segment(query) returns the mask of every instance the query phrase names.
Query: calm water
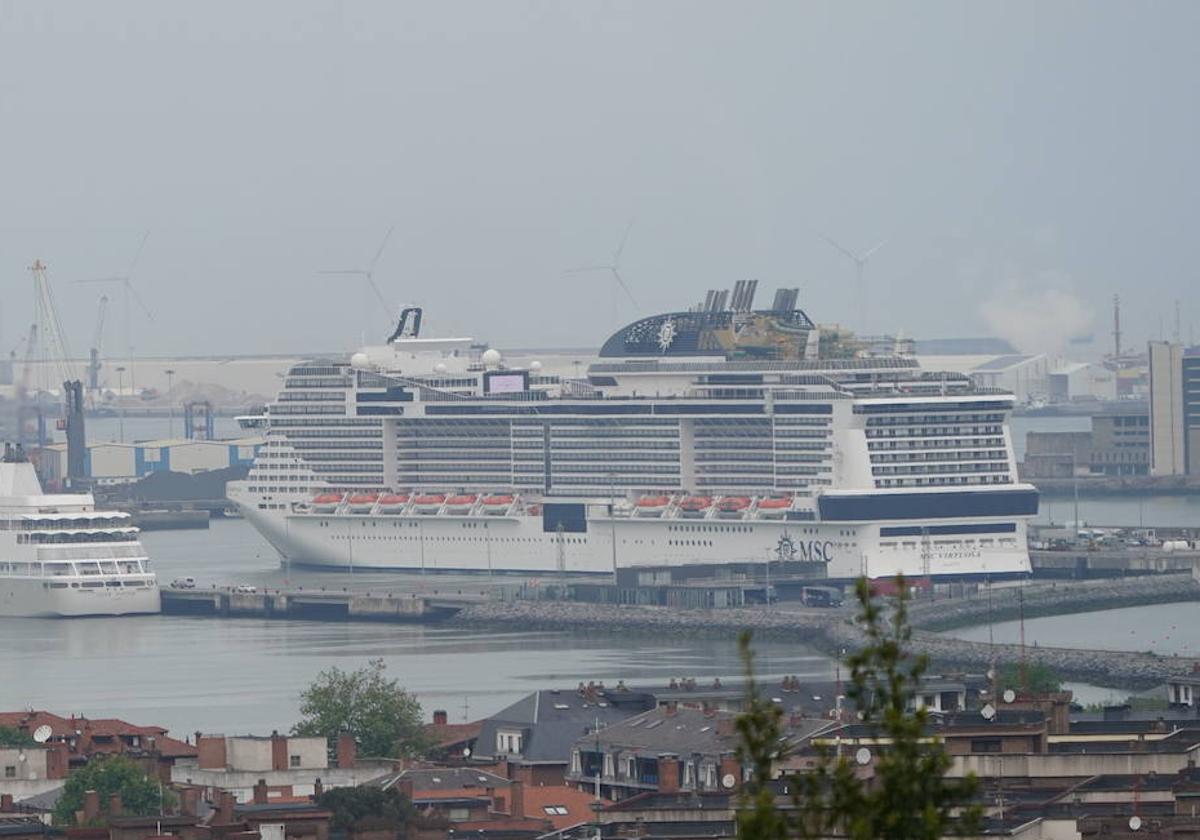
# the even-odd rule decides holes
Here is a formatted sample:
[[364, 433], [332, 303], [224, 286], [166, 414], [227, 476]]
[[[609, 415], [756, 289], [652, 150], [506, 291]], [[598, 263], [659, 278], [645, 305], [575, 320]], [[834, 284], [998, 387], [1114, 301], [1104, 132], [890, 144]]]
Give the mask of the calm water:
[[[144, 617], [61, 620], [0, 619], [0, 709], [34, 707], [158, 723], [180, 736], [195, 730], [263, 733], [288, 727], [296, 721], [297, 694], [320, 670], [332, 666], [355, 668], [378, 656], [385, 660], [390, 674], [419, 696], [428, 717], [435, 708], [448, 709], [451, 720], [473, 719], [501, 708], [537, 687], [573, 687], [582, 679], [666, 684], [671, 676], [732, 678], [741, 672], [733, 641], [538, 632], [477, 632], [436, 627], [148, 616]], [[202, 586], [236, 581], [271, 587], [284, 582], [275, 554], [244, 521], [222, 521], [206, 532], [151, 532], [143, 536], [161, 580], [192, 574]], [[447, 588], [481, 583], [443, 577], [307, 573], [291, 575], [292, 585], [378, 589]], [[789, 643], [758, 643], [759, 667], [766, 675], [826, 678], [832, 674], [829, 660]]]

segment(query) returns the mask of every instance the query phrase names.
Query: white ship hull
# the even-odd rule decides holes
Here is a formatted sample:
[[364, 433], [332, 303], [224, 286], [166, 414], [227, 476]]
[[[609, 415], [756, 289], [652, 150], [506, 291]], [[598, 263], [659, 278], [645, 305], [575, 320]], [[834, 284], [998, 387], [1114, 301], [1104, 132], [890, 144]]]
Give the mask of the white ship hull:
[[[243, 514], [290, 564], [330, 569], [415, 571], [429, 573], [479, 573], [537, 575], [612, 575], [615, 569], [721, 565], [786, 560], [823, 565], [825, 577], [832, 580], [890, 577], [899, 573], [911, 577], [1004, 577], [1030, 573], [1024, 521], [1002, 535], [979, 534], [953, 539], [941, 538], [881, 539], [879, 525], [764, 520], [740, 521], [589, 517], [585, 533], [547, 533], [541, 516], [464, 516], [326, 515], [259, 509], [245, 504]], [[921, 524], [936, 530], [939, 520]]]
[[86, 586], [80, 581], [75, 589], [66, 581], [50, 583], [41, 578], [8, 578], [0, 579], [0, 617], [63, 617], [112, 616], [142, 614], [156, 614], [160, 612], [160, 594], [157, 585], [141, 586]]

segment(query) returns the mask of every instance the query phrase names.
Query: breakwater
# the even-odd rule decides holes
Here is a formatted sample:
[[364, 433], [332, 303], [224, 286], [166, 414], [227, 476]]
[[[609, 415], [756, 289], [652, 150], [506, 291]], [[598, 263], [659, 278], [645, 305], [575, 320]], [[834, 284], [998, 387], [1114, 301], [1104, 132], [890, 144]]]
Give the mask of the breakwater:
[[[667, 635], [712, 635], [733, 637], [747, 628], [758, 637], [791, 640], [837, 658], [862, 647], [866, 639], [850, 611], [798, 611], [755, 609], [694, 610], [657, 607], [597, 605], [542, 601], [486, 602], [468, 606], [451, 621], [466, 625]], [[928, 655], [935, 669], [944, 672], [959, 670], [983, 671], [992, 666], [1018, 662], [1023, 654], [1019, 646], [965, 641], [931, 631], [930, 626], [960, 626], [987, 621], [986, 593], [958, 602], [946, 600], [914, 605], [911, 650]], [[1062, 678], [1113, 688], [1144, 689], [1192, 670], [1194, 659], [1139, 653], [1045, 647], [1026, 647], [1026, 662], [1046, 665]], [[1050, 615], [1136, 605], [1200, 599], [1200, 587], [1190, 577], [1172, 576], [1162, 578], [1030, 586], [1025, 588], [1026, 615]], [[1002, 610], [1015, 606], [1016, 593], [1000, 596]], [[994, 611], [1000, 590], [994, 590], [992, 605]], [[1005, 617], [1005, 613], [992, 612], [993, 621]]]

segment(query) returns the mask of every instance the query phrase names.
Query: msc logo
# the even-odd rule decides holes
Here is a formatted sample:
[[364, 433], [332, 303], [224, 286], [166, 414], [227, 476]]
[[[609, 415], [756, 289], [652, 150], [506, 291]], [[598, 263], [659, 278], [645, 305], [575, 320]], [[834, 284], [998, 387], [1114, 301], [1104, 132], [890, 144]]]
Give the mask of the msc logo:
[[778, 540], [775, 550], [776, 560], [783, 562], [827, 563], [832, 561], [832, 551], [833, 543], [829, 541], [812, 540], [799, 542], [794, 541], [790, 535], [784, 533]]

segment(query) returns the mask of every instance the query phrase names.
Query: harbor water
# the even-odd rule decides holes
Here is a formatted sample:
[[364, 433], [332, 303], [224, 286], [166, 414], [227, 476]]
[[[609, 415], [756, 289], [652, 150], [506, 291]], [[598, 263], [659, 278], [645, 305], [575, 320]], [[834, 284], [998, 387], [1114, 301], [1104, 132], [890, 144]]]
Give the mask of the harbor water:
[[[481, 631], [452, 627], [275, 620], [142, 616], [80, 619], [0, 619], [0, 709], [45, 708], [55, 712], [117, 717], [165, 726], [180, 737], [195, 730], [232, 733], [260, 733], [286, 729], [297, 720], [298, 695], [321, 670], [334, 666], [350, 670], [382, 657], [391, 676], [417, 695], [428, 718], [435, 709], [446, 709], [451, 721], [473, 720], [496, 711], [537, 688], [570, 688], [586, 680], [665, 686], [672, 677], [734, 679], [741, 671], [735, 641], [586, 633]], [[404, 591], [445, 589], [485, 585], [478, 579], [285, 571], [274, 552], [244, 520], [217, 520], [208, 531], [150, 532], [142, 537], [162, 583], [183, 575], [196, 577], [199, 586], [246, 583], [261, 587], [293, 586]], [[802, 679], [830, 679], [834, 668], [827, 658], [790, 643], [759, 640], [757, 664], [764, 677], [796, 674]]]

